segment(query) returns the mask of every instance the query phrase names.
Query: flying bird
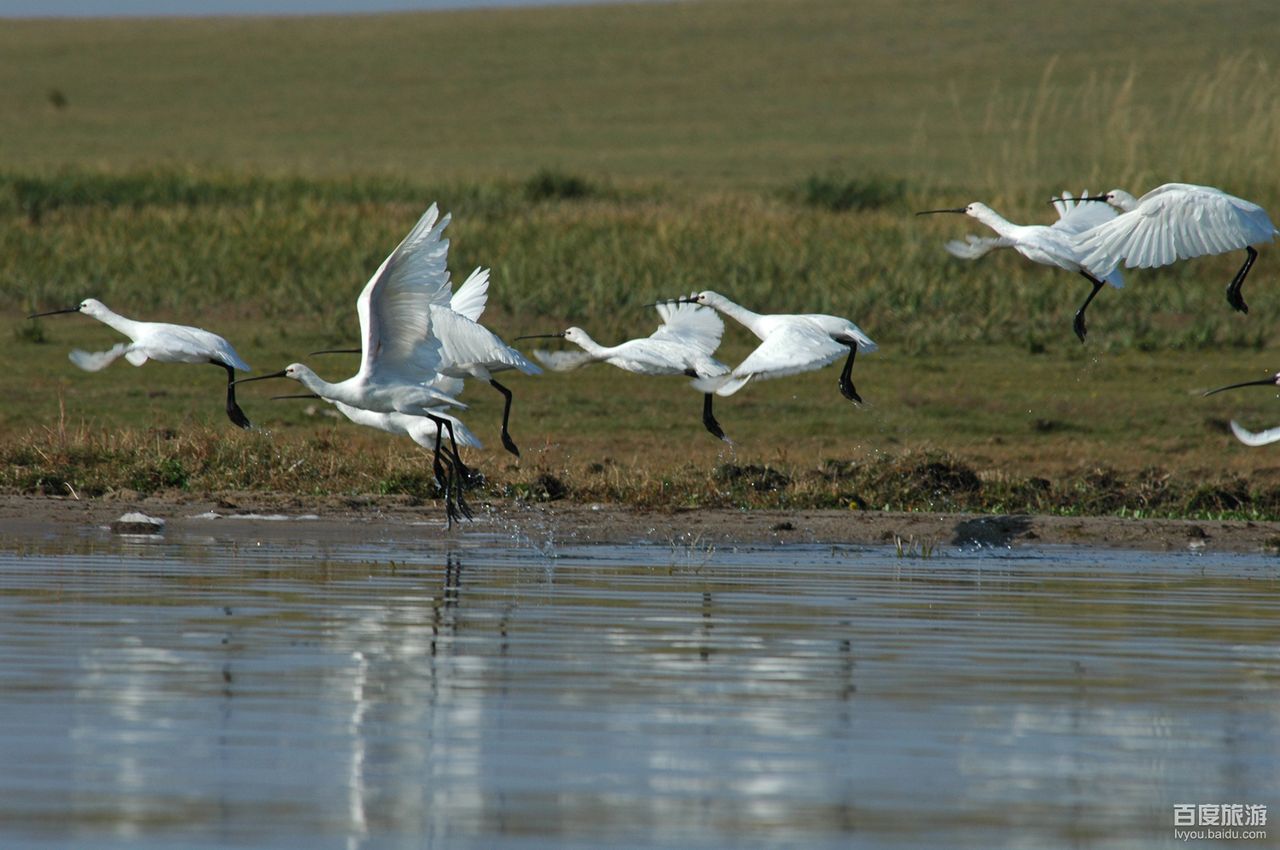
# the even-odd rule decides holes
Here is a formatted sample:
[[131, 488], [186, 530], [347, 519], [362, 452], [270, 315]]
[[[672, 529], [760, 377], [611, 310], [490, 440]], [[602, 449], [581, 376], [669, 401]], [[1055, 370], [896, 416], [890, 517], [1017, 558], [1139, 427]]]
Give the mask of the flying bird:
[[1072, 328], [1082, 343], [1087, 332], [1085, 310], [1107, 282], [1118, 289], [1124, 285], [1121, 273], [1113, 268], [1100, 272], [1084, 261], [1084, 253], [1080, 245], [1083, 234], [1116, 217], [1114, 210], [1095, 204], [1081, 204], [1064, 191], [1062, 198], [1054, 201], [1060, 217], [1053, 225], [1018, 225], [1010, 222], [983, 203], [975, 202], [964, 207], [921, 211], [917, 215], [944, 213], [966, 214], [985, 224], [997, 233], [999, 238], [968, 236], [965, 243], [955, 239], [947, 244], [947, 250], [955, 256], [967, 259], [975, 259], [997, 248], [1012, 248], [1029, 260], [1079, 273], [1091, 282], [1093, 289], [1076, 312]]
[[223, 337], [200, 328], [166, 323], [146, 322], [129, 319], [113, 311], [96, 299], [88, 298], [75, 307], [32, 314], [29, 318], [71, 313], [82, 313], [100, 321], [130, 338], [131, 342], [117, 344], [107, 351], [92, 353], [77, 349], [70, 352], [69, 358], [75, 365], [87, 371], [95, 372], [103, 369], [122, 356], [135, 366], [141, 366], [150, 359], [158, 362], [211, 364], [223, 368], [227, 376], [226, 413], [235, 425], [247, 429], [252, 425], [235, 400], [235, 370], [250, 371], [250, 367]]
[[[429, 307], [431, 332], [438, 341], [440, 348], [440, 361], [436, 368], [440, 374], [454, 378], [475, 378], [485, 381], [505, 397], [500, 440], [507, 451], [518, 457], [520, 453], [508, 431], [512, 397], [511, 390], [493, 378], [493, 373], [514, 369], [530, 375], [541, 374], [541, 368], [478, 322], [487, 302], [489, 270], [477, 268], [451, 297], [448, 286], [435, 291], [434, 300]], [[358, 353], [360, 349], [330, 349], [312, 353]], [[440, 224], [442, 229], [449, 221], [447, 214]]]
[[851, 380], [851, 370], [857, 353], [874, 353], [878, 347], [857, 325], [845, 318], [820, 314], [757, 314], [712, 291], [703, 291], [681, 301], [710, 307], [734, 319], [746, 327], [763, 341], [739, 365], [724, 375], [696, 379], [694, 386], [708, 393], [729, 397], [751, 381], [777, 378], [822, 368], [847, 355], [839, 380], [839, 387], [844, 397], [854, 402], [862, 402]]
[[1240, 290], [1259, 252], [1252, 246], [1271, 242], [1279, 232], [1261, 206], [1212, 187], [1169, 182], [1137, 198], [1124, 190], [1114, 189], [1101, 196], [1081, 198], [1088, 201], [1104, 201], [1124, 211], [1122, 215], [1083, 234], [1081, 241], [1085, 266], [1105, 271], [1113, 270], [1123, 261], [1126, 268], [1150, 268], [1166, 266], [1180, 260], [1244, 249], [1247, 253], [1245, 260], [1226, 290], [1226, 300], [1236, 311], [1249, 312]]
[[[629, 372], [645, 375], [684, 375], [697, 379], [714, 379], [729, 372], [729, 367], [712, 357], [724, 333], [724, 324], [715, 312], [695, 304], [664, 302], [654, 305], [662, 321], [654, 333], [647, 337], [632, 339], [613, 346], [605, 346], [598, 343], [579, 327], [571, 327], [560, 333], [518, 337], [517, 339], [562, 338], [582, 348], [578, 352], [534, 350], [534, 357], [553, 370], [568, 371], [593, 362], [603, 362]], [[728, 441], [713, 412], [713, 394], [704, 390], [703, 425], [717, 438]]]
[[284, 377], [296, 380], [322, 399], [376, 412], [424, 415], [443, 405], [465, 408], [452, 394], [440, 389], [441, 342], [431, 332], [431, 305], [438, 300], [440, 291], [448, 291], [449, 277], [446, 262], [448, 242], [440, 237], [449, 217], [440, 221], [437, 206], [433, 203], [397, 248], [386, 258], [365, 286], [356, 303], [361, 329], [361, 363], [356, 375], [334, 384], [324, 380], [304, 364], [295, 363], [278, 372], [236, 382], [240, 383]]

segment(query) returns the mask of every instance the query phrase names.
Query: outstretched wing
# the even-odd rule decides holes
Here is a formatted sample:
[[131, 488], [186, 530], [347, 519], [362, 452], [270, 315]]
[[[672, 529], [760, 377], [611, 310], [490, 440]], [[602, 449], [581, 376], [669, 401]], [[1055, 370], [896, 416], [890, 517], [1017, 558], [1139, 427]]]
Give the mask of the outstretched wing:
[[535, 358], [553, 371], [569, 371], [595, 361], [594, 357], [584, 351], [565, 350], [561, 351], [552, 351], [540, 349], [535, 349], [531, 352]]
[[450, 300], [450, 306], [453, 311], [464, 316], [469, 319], [478, 322], [486, 307], [490, 270], [477, 267], [471, 274], [453, 294]]
[[995, 249], [1013, 247], [1013, 240], [1003, 237], [983, 237], [967, 234], [964, 241], [958, 240], [951, 240], [946, 243], [945, 248], [951, 255], [963, 259], [976, 259]]
[[[1052, 228], [1074, 235], [1079, 234], [1117, 218], [1118, 213], [1110, 204], [1100, 201], [1078, 201], [1068, 191], [1064, 191], [1060, 199], [1054, 199], [1053, 204], [1059, 215], [1059, 220], [1053, 224]], [[1086, 189], [1080, 197], [1086, 197], [1090, 194]]]
[[80, 349], [75, 349], [69, 353], [69, 359], [77, 366], [85, 371], [96, 372], [106, 367], [126, 353], [130, 343], [119, 343], [106, 351], [90, 353]]
[[1277, 233], [1265, 211], [1257, 205], [1213, 188], [1186, 184], [1167, 184], [1144, 195], [1136, 208], [1084, 234], [1081, 242], [1085, 265], [1091, 268], [1113, 268], [1123, 261], [1126, 267], [1150, 268], [1168, 265], [1178, 260], [1242, 249], [1251, 245], [1271, 241]]
[[454, 373], [455, 368], [466, 372], [474, 366], [490, 370], [517, 369], [527, 374], [539, 374], [541, 369], [482, 325], [449, 309], [433, 310], [433, 331], [441, 346], [441, 363], [439, 368]]
[[693, 382], [694, 386], [706, 392], [713, 391], [722, 396], [730, 395], [752, 380], [762, 380], [784, 377], [824, 367], [849, 353], [850, 347], [837, 342], [816, 326], [805, 324], [791, 324], [772, 333], [728, 375], [718, 378], [700, 379]]
[[415, 379], [434, 371], [439, 361], [439, 343], [430, 334], [430, 307], [434, 304], [448, 306], [450, 289], [447, 262], [448, 241], [441, 237], [450, 216], [439, 217], [437, 206], [433, 203], [401, 243], [387, 258], [364, 288], [356, 303], [362, 334], [362, 374], [379, 378]]
[[658, 341], [668, 341], [690, 346], [710, 355], [717, 349], [724, 332], [724, 324], [716, 310], [694, 303], [663, 302], [655, 306], [663, 322], [649, 338]]
[[1280, 427], [1274, 428], [1259, 432], [1250, 432], [1239, 425], [1236, 421], [1232, 420], [1230, 426], [1232, 431], [1239, 441], [1247, 445], [1257, 447], [1280, 441]]

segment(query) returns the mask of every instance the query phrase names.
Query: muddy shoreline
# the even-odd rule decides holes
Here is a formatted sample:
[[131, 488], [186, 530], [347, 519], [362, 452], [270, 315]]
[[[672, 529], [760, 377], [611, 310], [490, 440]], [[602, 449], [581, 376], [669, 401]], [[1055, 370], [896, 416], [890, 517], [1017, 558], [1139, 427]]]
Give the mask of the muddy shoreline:
[[[640, 509], [616, 505], [557, 502], [536, 504], [505, 503], [475, 506], [476, 519], [447, 531], [439, 504], [416, 504], [404, 497], [336, 497], [304, 498], [238, 493], [206, 498], [165, 494], [79, 499], [0, 493], [0, 534], [51, 537], [101, 529], [134, 510], [166, 521], [165, 536], [208, 535], [214, 528], [235, 537], [303, 537], [316, 540], [349, 541], [354, 536], [381, 540], [462, 537], [475, 533], [521, 536], [557, 543], [653, 543], [657, 544], [798, 543], [901, 545], [906, 549], [981, 544], [995, 546], [1070, 545], [1164, 551], [1280, 552], [1280, 522], [1228, 521], [947, 513], [811, 510]], [[307, 517], [304, 523], [274, 521], [268, 517]]]

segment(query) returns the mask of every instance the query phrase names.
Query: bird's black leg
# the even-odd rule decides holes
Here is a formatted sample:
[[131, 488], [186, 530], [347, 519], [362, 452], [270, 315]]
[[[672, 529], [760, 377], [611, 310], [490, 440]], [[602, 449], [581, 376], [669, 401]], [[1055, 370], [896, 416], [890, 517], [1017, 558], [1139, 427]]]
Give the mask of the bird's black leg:
[[501, 440], [505, 449], [518, 458], [520, 453], [516, 445], [510, 437], [508, 429], [509, 416], [512, 402], [512, 394], [510, 390], [495, 380], [490, 379], [489, 384], [505, 397], [505, 402], [502, 421]]
[[446, 458], [446, 463], [451, 472], [450, 484], [446, 489], [446, 499], [451, 492], [456, 512], [468, 519], [472, 519], [473, 515], [463, 496], [465, 482], [472, 474], [468, 467], [462, 461], [458, 450], [451, 421], [445, 418], [428, 415], [431, 420], [437, 425], [437, 447], [441, 444], [442, 434], [447, 430], [449, 435], [451, 447], [451, 457]]
[[1093, 299], [1105, 284], [1086, 271], [1081, 270], [1080, 274], [1092, 283], [1093, 289], [1075, 314], [1073, 325], [1073, 330], [1083, 344], [1087, 331], [1085, 320], [1085, 311]]
[[452, 501], [452, 475], [446, 473], [440, 454], [443, 429], [439, 427], [440, 421], [434, 417], [428, 417], [434, 420], [438, 427], [434, 446], [432, 466], [434, 475], [443, 495], [448, 529], [451, 529], [455, 518], [455, 508]]
[[704, 425], [708, 431], [716, 437], [727, 442], [728, 440], [713, 413], [713, 393], [704, 393], [703, 420]]
[[1245, 246], [1248, 254], [1244, 263], [1227, 288], [1226, 293], [1227, 301], [1234, 309], [1243, 313], [1248, 313], [1248, 307], [1241, 294], [1241, 289], [1244, 282], [1258, 253], [1252, 246]]
[[454, 428], [451, 419], [440, 417], [437, 423], [438, 428], [443, 427], [448, 433], [451, 450], [453, 468], [459, 476], [463, 485], [475, 483], [484, 478], [480, 474], [473, 472], [463, 461], [458, 450]]
[[857, 341], [846, 343], [850, 348], [850, 352], [841, 372], [839, 380], [839, 384], [842, 395], [846, 398], [854, 402], [860, 403], [863, 401], [856, 391], [851, 379], [851, 371], [857, 352]]
[[209, 360], [211, 364], [221, 367], [226, 370], [228, 383], [227, 387], [226, 408], [227, 415], [234, 424], [244, 429], [250, 429], [251, 423], [236, 402], [234, 385], [235, 377], [234, 369], [227, 364], [214, 360]]

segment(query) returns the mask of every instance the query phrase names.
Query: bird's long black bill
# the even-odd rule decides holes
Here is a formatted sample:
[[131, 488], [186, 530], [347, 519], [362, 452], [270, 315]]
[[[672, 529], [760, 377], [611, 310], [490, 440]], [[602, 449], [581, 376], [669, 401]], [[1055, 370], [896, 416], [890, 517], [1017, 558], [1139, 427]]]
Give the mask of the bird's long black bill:
[[328, 349], [310, 352], [308, 356], [311, 356], [327, 354], [358, 354], [362, 353], [362, 348], [344, 348], [342, 349]]
[[1205, 392], [1202, 397], [1212, 395], [1223, 391], [1250, 386], [1276, 386], [1276, 377], [1243, 382], [1225, 386]]
[[564, 338], [565, 334], [564, 332], [559, 332], [561, 333], [516, 336], [515, 340], [539, 339]]
[[1108, 198], [1105, 196], [1082, 196], [1075, 199], [1078, 201], [1107, 202]]
[[80, 306], [49, 311], [32, 314], [27, 317], [29, 319], [53, 315], [80, 312]]
[[239, 379], [233, 382], [234, 385], [275, 378], [287, 377], [287, 370], [280, 370], [280, 371], [269, 374], [249, 378]]
[[954, 208], [938, 209], [919, 211], [914, 214], [919, 215], [945, 213], [951, 213], [964, 214], [967, 212], [966, 208], [960, 207], [962, 208]]

